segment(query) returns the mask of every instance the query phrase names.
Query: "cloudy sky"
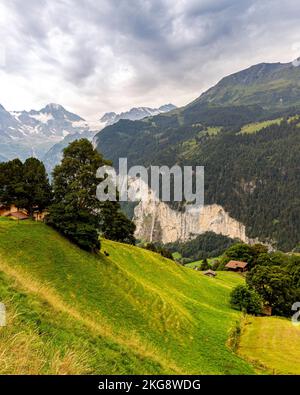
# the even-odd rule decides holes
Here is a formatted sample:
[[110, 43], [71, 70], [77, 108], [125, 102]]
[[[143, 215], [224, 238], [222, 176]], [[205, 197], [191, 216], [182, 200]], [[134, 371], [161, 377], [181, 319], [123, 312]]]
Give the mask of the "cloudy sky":
[[106, 111], [122, 111], [134, 106], [157, 106], [171, 102], [177, 105], [185, 105], [225, 75], [260, 62], [289, 62], [300, 55], [300, 13], [299, 0], [206, 0], [0, 0], [0, 103], [10, 110], [40, 108], [50, 102], [60, 103], [70, 110], [93, 121]]

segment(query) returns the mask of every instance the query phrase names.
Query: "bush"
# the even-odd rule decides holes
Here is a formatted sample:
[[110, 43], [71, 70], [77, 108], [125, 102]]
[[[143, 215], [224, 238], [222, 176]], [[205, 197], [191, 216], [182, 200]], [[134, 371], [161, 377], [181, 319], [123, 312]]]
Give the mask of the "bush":
[[230, 304], [232, 308], [251, 314], [255, 314], [256, 315], [261, 313], [263, 304], [262, 299], [258, 293], [244, 285], [240, 285], [233, 289], [230, 295]]
[[200, 269], [203, 271], [207, 270], [211, 267], [210, 266], [207, 261], [207, 259], [204, 259], [200, 266]]
[[192, 262], [192, 260], [188, 258], [180, 258], [179, 261], [182, 265], [184, 265], [188, 264]]
[[212, 270], [216, 271], [217, 270], [218, 270], [220, 266], [220, 262], [218, 260], [214, 260], [216, 261], [213, 261], [211, 267], [212, 265]]

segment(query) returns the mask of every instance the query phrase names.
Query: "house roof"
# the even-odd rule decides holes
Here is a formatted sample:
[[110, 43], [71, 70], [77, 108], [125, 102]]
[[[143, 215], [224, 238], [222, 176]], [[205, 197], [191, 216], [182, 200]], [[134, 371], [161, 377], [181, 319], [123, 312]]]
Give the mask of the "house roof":
[[246, 262], [232, 260], [228, 262], [225, 266], [227, 268], [235, 269], [238, 268], [242, 268], [242, 269], [246, 267], [249, 264]]
[[30, 217], [26, 214], [20, 211], [15, 211], [17, 212], [13, 212], [8, 215], [9, 216], [13, 217], [20, 220], [24, 220], [29, 218]]
[[208, 270], [203, 272], [204, 275], [211, 275], [216, 276], [216, 272], [210, 269]]

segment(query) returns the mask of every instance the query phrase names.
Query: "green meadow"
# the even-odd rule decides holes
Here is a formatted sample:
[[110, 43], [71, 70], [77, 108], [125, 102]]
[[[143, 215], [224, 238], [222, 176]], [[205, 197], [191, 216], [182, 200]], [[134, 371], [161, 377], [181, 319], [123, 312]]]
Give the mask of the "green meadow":
[[7, 312], [7, 325], [0, 328], [0, 374], [46, 374], [80, 374], [84, 373], [101, 374], [243, 374], [255, 373], [252, 365], [233, 352], [227, 345], [229, 334], [240, 319], [240, 313], [229, 308], [229, 295], [232, 288], [244, 280], [238, 275], [221, 271], [216, 278], [207, 278], [201, 273], [183, 267], [152, 252], [133, 246], [102, 240], [102, 253], [95, 255], [82, 251], [44, 224], [26, 221], [20, 223], [0, 218], [0, 301], [5, 303]]
[[272, 125], [278, 125], [282, 122], [283, 118], [276, 118], [278, 119], [271, 120], [261, 121], [263, 122], [252, 123], [245, 125], [244, 125], [239, 133], [242, 134], [251, 134], [256, 133]]

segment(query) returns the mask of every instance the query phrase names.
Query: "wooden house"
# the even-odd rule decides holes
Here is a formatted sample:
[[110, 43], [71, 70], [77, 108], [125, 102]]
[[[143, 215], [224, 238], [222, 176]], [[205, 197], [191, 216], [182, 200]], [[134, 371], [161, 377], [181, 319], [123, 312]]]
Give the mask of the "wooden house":
[[203, 272], [203, 275], [205, 275], [209, 277], [214, 277], [218, 274], [216, 272], [210, 269], [208, 270]]
[[247, 262], [231, 260], [225, 266], [228, 270], [238, 272], [243, 272], [247, 271], [247, 267], [248, 263]]

